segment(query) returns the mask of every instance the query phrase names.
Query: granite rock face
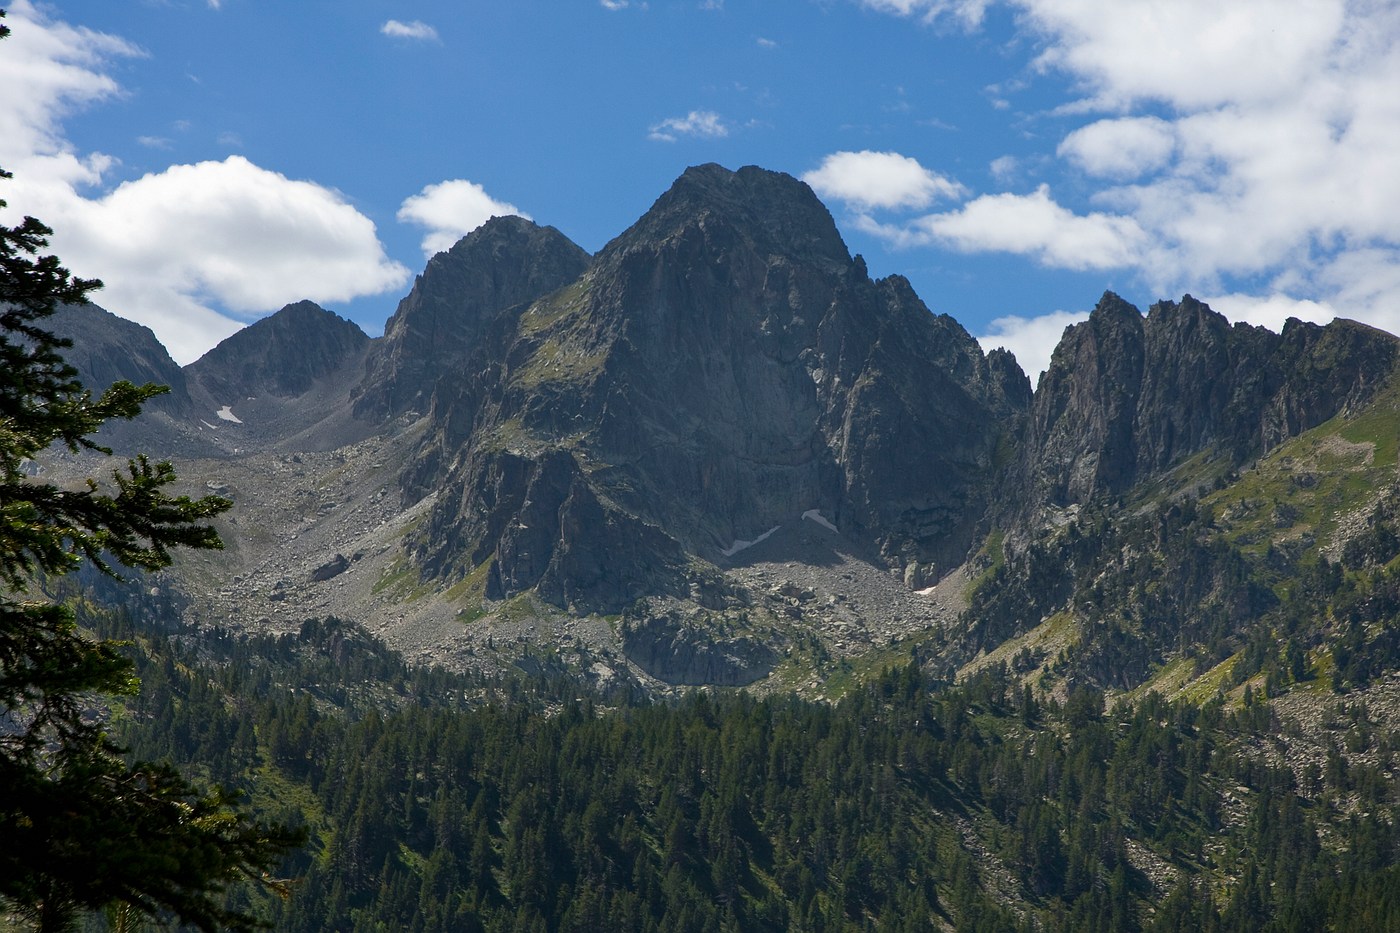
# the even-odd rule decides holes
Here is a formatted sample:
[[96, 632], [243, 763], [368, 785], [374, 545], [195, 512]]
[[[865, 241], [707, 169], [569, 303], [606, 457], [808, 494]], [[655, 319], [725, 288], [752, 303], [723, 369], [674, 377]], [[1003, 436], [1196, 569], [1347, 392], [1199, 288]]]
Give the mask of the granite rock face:
[[609, 244], [576, 282], [483, 325], [459, 370], [437, 381], [430, 407], [431, 430], [408, 484], [444, 490], [419, 544], [419, 558], [430, 571], [463, 573], [489, 559], [495, 596], [529, 590], [582, 607], [614, 611], [640, 594], [686, 592], [695, 581], [690, 558], [721, 562], [731, 546], [815, 508], [890, 564], [955, 561], [965, 551], [984, 504], [985, 479], [999, 436], [1029, 401], [1029, 383], [1005, 353], [989, 360], [955, 320], [931, 314], [901, 277], [872, 282], [861, 259], [850, 257], [829, 214], [805, 184], [755, 167], [732, 172], [711, 164], [688, 170], [635, 225]]
[[1024, 514], [1043, 506], [1059, 507], [1120, 493], [1204, 450], [1240, 464], [1347, 410], [1362, 405], [1389, 380], [1396, 364], [1397, 342], [1392, 335], [1343, 319], [1322, 326], [1290, 319], [1278, 335], [1261, 327], [1233, 323], [1188, 295], [1179, 302], [1158, 302], [1146, 316], [1114, 294], [1106, 293], [1086, 322], [1068, 328], [1036, 393], [1014, 470], [1017, 503]]
[[346, 372], [357, 372], [371, 339], [356, 325], [309, 301], [293, 303], [233, 334], [186, 368], [186, 376], [210, 397], [230, 402], [253, 395], [270, 394], [285, 398], [303, 395], [318, 383], [331, 379], [343, 379]]
[[494, 217], [458, 242], [449, 250], [433, 256], [387, 324], [368, 361], [364, 378], [355, 392], [354, 409], [360, 417], [381, 418], [427, 409], [437, 379], [467, 358], [500, 313], [545, 295], [577, 279], [589, 265], [589, 255], [553, 227], [541, 227], [518, 216]]
[[781, 658], [773, 648], [754, 638], [740, 635], [720, 635], [676, 612], [669, 612], [624, 625], [623, 645], [628, 657], [653, 677], [673, 685], [693, 685], [746, 686], [769, 675]]

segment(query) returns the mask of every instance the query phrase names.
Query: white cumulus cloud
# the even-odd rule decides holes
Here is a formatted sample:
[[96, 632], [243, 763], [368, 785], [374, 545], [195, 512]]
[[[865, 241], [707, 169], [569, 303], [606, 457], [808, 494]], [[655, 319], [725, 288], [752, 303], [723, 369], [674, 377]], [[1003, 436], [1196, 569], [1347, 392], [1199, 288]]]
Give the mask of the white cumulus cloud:
[[380, 28], [381, 34], [391, 37], [427, 41], [439, 41], [439, 35], [434, 27], [417, 20], [407, 22], [391, 19], [385, 22]]
[[101, 153], [80, 153], [63, 135], [63, 118], [79, 107], [96, 105], [122, 92], [106, 70], [114, 58], [141, 53], [124, 40], [50, 20], [25, 0], [10, 6], [12, 34], [0, 59], [0, 83], [10, 91], [0, 112], [0, 164], [16, 175], [0, 192], [9, 203], [3, 219], [10, 224], [23, 214], [34, 214], [55, 230], [50, 247], [77, 276], [103, 278], [106, 287], [95, 298], [110, 311], [150, 326], [179, 362], [190, 362], [243, 324], [234, 315], [258, 315], [300, 298], [335, 302], [404, 285], [409, 271], [386, 256], [371, 222], [338, 193], [309, 181], [293, 180], [239, 157], [166, 168], [110, 187], [106, 182], [115, 160]]
[[76, 272], [101, 277], [107, 285], [97, 298], [104, 307], [152, 327], [178, 361], [189, 362], [241, 325], [209, 305], [244, 314], [259, 314], [304, 297], [319, 301], [337, 301], [380, 292], [405, 284], [409, 270], [385, 256], [372, 222], [331, 190], [260, 168], [242, 157], [233, 156], [221, 161], [179, 165], [120, 184], [100, 198], [60, 197], [46, 219], [55, 229], [54, 248]]
[[428, 257], [448, 249], [461, 238], [494, 216], [518, 215], [526, 219], [532, 218], [514, 205], [491, 198], [481, 185], [462, 179], [454, 179], [426, 186], [420, 193], [405, 200], [397, 213], [398, 220], [425, 227], [429, 231], [422, 240], [422, 249]]
[[34, 185], [42, 180], [57, 184], [95, 184], [112, 160], [99, 153], [77, 155], [63, 134], [63, 120], [75, 112], [121, 94], [118, 83], [101, 69], [113, 59], [145, 55], [140, 48], [119, 38], [58, 22], [49, 22], [26, 0], [18, 0], [9, 6], [8, 21], [13, 31], [0, 55], [0, 86], [7, 89], [0, 111], [0, 164], [10, 171], [27, 175]]
[[858, 227], [899, 247], [939, 245], [965, 252], [1005, 252], [1027, 256], [1046, 266], [1079, 270], [1118, 268], [1134, 264], [1148, 246], [1148, 238], [1132, 218], [1097, 212], [1078, 216], [1052, 200], [1047, 185], [1041, 185], [1034, 193], [1022, 195], [1008, 193], [979, 196], [955, 210], [926, 215], [904, 224], [886, 224], [867, 218], [858, 218]]
[[1300, 300], [1276, 293], [1266, 295], [1228, 294], [1211, 296], [1201, 299], [1214, 310], [1233, 320], [1264, 327], [1278, 332], [1289, 318], [1294, 318], [1315, 323], [1325, 323], [1338, 316], [1336, 309], [1329, 304], [1304, 299]]
[[1054, 348], [1058, 343], [1067, 327], [1088, 319], [1089, 312], [1054, 311], [1046, 314], [1030, 316], [1011, 315], [997, 318], [990, 323], [988, 333], [977, 338], [984, 351], [1001, 348], [1011, 351], [1021, 367], [1034, 382], [1048, 368]]
[[[1215, 0], [1174, 0], [1170, 4], [1149, 0], [1015, 0], [1034, 28], [1050, 41], [1039, 64], [1072, 73], [1091, 90], [1091, 103], [1113, 109], [1146, 101], [1164, 102], [1185, 110], [1284, 100], [1308, 78], [1327, 68], [1348, 28], [1347, 0], [1236, 0], [1223, 4]], [[1382, 5], [1364, 0], [1349, 6], [1364, 17], [1367, 8], [1377, 9]]]
[[658, 141], [674, 142], [681, 136], [688, 136], [704, 138], [719, 138], [729, 135], [729, 127], [717, 112], [692, 110], [685, 117], [674, 117], [663, 120], [650, 128], [648, 138]]
[[1139, 117], [1101, 120], [1073, 131], [1060, 142], [1057, 153], [1071, 161], [1089, 175], [1131, 179], [1159, 169], [1167, 163], [1175, 147], [1175, 134], [1170, 123], [1157, 117]]
[[[1011, 250], [1066, 269], [1122, 267], [1159, 295], [1214, 294], [1237, 319], [1278, 321], [1280, 315], [1323, 316], [1334, 311], [1394, 330], [1400, 319], [1400, 174], [1394, 168], [1400, 130], [1400, 6], [1387, 0], [1117, 0], [999, 0], [1014, 12], [1018, 39], [1031, 39], [1039, 50], [1030, 73], [1068, 79], [1069, 94], [1053, 114], [1071, 124], [1054, 144], [1062, 191], [1087, 191], [1088, 208], [1059, 205], [1046, 194], [990, 193], [954, 212], [903, 223], [865, 217], [864, 227], [898, 242], [949, 245], [971, 250]], [[942, 0], [860, 0], [867, 7], [902, 16], [941, 16], [966, 7]], [[1064, 231], [1068, 236], [1048, 243], [1048, 230]]]
[[826, 156], [818, 169], [803, 174], [802, 179], [822, 197], [841, 200], [861, 210], [903, 208], [923, 208], [938, 200], [958, 199], [967, 192], [960, 184], [925, 168], [915, 159], [893, 152], [866, 151], [842, 151]]

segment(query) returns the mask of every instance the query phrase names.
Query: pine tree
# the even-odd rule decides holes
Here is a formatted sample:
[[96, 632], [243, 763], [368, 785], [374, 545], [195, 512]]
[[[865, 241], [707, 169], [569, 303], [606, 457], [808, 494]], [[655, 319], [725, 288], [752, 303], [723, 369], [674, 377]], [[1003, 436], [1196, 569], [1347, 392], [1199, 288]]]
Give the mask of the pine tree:
[[252, 822], [232, 793], [194, 787], [168, 765], [127, 761], [106, 734], [99, 711], [103, 696], [131, 695], [138, 687], [117, 642], [92, 640], [78, 629], [71, 608], [43, 599], [42, 583], [73, 570], [84, 560], [115, 576], [115, 566], [155, 571], [170, 564], [172, 547], [216, 548], [220, 540], [206, 521], [231, 505], [217, 496], [194, 499], [165, 492], [176, 479], [172, 466], [138, 457], [113, 474], [108, 485], [92, 480], [78, 490], [38, 481], [25, 468], [50, 447], [111, 453], [89, 438], [109, 419], [136, 417], [143, 402], [166, 388], [120, 382], [95, 399], [61, 357], [66, 343], [45, 330], [42, 322], [62, 304], [82, 304], [100, 282], [72, 277], [46, 249], [51, 230], [30, 216], [15, 227], [0, 225], [0, 840], [0, 904], [31, 919], [42, 932], [68, 929], [79, 911], [112, 908], [117, 914], [174, 915], [204, 930], [254, 928], [253, 919], [223, 907], [222, 890], [238, 876], [261, 878], [297, 839], [296, 833]]

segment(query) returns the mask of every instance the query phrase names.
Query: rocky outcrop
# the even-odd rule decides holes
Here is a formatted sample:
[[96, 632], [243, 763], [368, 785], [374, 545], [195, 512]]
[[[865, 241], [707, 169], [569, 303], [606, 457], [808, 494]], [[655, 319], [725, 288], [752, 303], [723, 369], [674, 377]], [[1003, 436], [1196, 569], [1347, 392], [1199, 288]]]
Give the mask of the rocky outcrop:
[[184, 373], [149, 328], [110, 313], [95, 304], [61, 307], [41, 325], [55, 335], [72, 341], [73, 345], [62, 351], [63, 358], [77, 370], [84, 385], [97, 394], [121, 379], [139, 385], [150, 383], [168, 386], [170, 391], [147, 402], [147, 410], [178, 416], [186, 415], [191, 409], [192, 404]]
[[1015, 470], [1016, 503], [1023, 515], [1125, 491], [1204, 450], [1238, 464], [1367, 401], [1391, 378], [1400, 345], [1392, 335], [1342, 319], [1323, 326], [1290, 319], [1280, 334], [1245, 324], [1233, 324], [1188, 294], [1179, 302], [1159, 302], [1145, 316], [1113, 293], [1106, 293], [1086, 322], [1068, 328], [1035, 395]]
[[745, 686], [769, 676], [779, 657], [772, 647], [753, 637], [738, 634], [722, 635], [699, 623], [699, 619], [687, 619], [676, 611], [640, 620], [628, 620], [623, 629], [623, 646], [628, 658], [653, 677], [672, 685], [694, 685]]
[[358, 369], [370, 340], [358, 326], [307, 300], [288, 305], [233, 334], [186, 368], [187, 378], [211, 398], [227, 404], [243, 398], [269, 394], [285, 398], [303, 395], [321, 381], [344, 378], [344, 373]]
[[533, 586], [545, 597], [586, 606], [617, 605], [625, 593], [684, 591], [689, 585], [685, 555], [716, 561], [732, 543], [815, 508], [833, 516], [841, 531], [901, 568], [912, 561], [951, 566], [965, 551], [984, 504], [985, 475], [1006, 419], [1015, 417], [1029, 401], [1029, 383], [1007, 354], [989, 360], [955, 320], [931, 314], [900, 276], [872, 282], [861, 259], [850, 257], [829, 214], [807, 186], [788, 176], [748, 167], [735, 172], [711, 165], [688, 170], [635, 225], [604, 248], [583, 277], [543, 298], [481, 322], [461, 366], [434, 386], [428, 435], [408, 484], [416, 491], [447, 487], [419, 543], [419, 557], [430, 572], [464, 572], [488, 558], [499, 597]]
[[383, 339], [376, 343], [354, 398], [356, 415], [379, 420], [413, 410], [426, 413], [437, 380], [467, 358], [499, 313], [536, 299], [576, 280], [588, 266], [590, 256], [553, 227], [542, 227], [517, 216], [495, 217], [456, 243], [450, 250], [434, 255], [386, 325]]
[[1037, 388], [1018, 462], [1021, 479], [1018, 491], [1027, 503], [1060, 505], [1082, 501], [1096, 494], [1124, 489], [1135, 481], [1136, 443], [1134, 428], [1145, 369], [1144, 352], [1144, 322], [1140, 312], [1117, 296], [1106, 292], [1086, 322], [1066, 329]]
[[[500, 600], [533, 588], [553, 604], [616, 612], [642, 596], [679, 593], [686, 559], [673, 539], [636, 517], [599, 498], [570, 452], [555, 448], [531, 456], [507, 450], [479, 451], [463, 472], [472, 485], [455, 488], [450, 504], [430, 514], [420, 553], [428, 572], [464, 571], [489, 560], [486, 597]], [[442, 541], [470, 542], [470, 548], [460, 555], [455, 549], [431, 546]]]

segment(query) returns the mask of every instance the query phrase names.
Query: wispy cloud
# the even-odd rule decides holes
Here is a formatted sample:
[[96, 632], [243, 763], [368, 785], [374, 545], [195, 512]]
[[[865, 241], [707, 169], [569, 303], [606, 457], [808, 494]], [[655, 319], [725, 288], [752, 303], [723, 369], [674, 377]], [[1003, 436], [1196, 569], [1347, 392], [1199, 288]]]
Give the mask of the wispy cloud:
[[991, 161], [988, 167], [991, 175], [998, 183], [1007, 184], [1019, 176], [1021, 169], [1021, 164], [1017, 157], [1010, 155], [1003, 155]]
[[686, 116], [668, 118], [652, 126], [649, 131], [648, 138], [657, 141], [674, 142], [681, 136], [687, 136], [703, 138], [721, 138], [729, 135], [730, 129], [721, 116], [713, 111], [690, 111]]
[[942, 18], [950, 17], [969, 27], [974, 27], [981, 23], [992, 0], [861, 0], [862, 5], [872, 9], [904, 16], [916, 16], [927, 22], [934, 22]]
[[147, 148], [166, 150], [171, 148], [172, 142], [169, 138], [156, 136], [143, 135], [137, 137], [137, 142], [141, 145]]
[[756, 40], [756, 44], [763, 48], [770, 49], [778, 47], [778, 43], [774, 40], [763, 37], [758, 37]]
[[434, 27], [417, 20], [406, 22], [390, 19], [379, 28], [382, 35], [396, 38], [435, 42], [440, 41], [439, 35]]

